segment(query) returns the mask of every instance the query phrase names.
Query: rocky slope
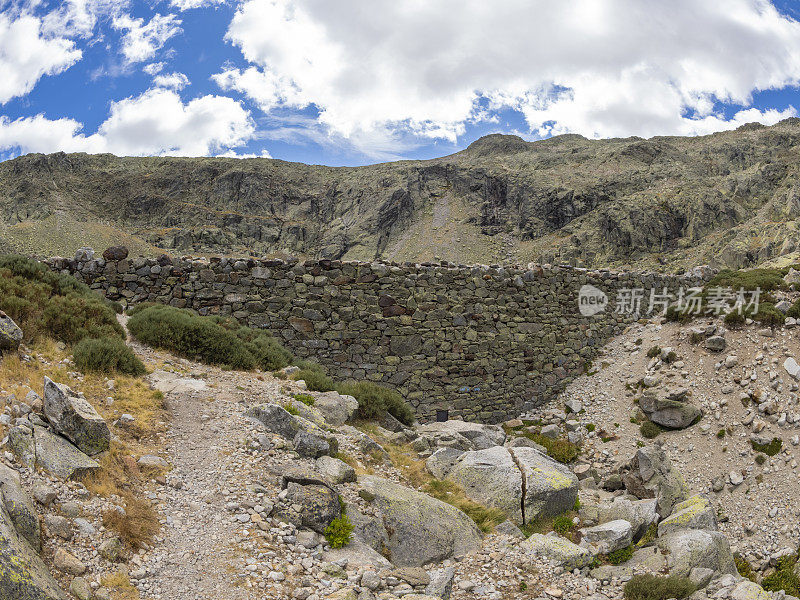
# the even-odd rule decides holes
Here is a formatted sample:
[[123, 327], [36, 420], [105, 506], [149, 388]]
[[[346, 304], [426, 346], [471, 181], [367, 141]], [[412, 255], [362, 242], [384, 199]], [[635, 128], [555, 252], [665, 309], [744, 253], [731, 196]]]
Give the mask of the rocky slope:
[[124, 243], [138, 252], [180, 251], [266, 255], [284, 252], [313, 257], [426, 261], [438, 259], [464, 263], [509, 261], [570, 262], [587, 266], [637, 265], [673, 271], [704, 262], [738, 267], [795, 258], [800, 236], [795, 221], [800, 210], [800, 190], [797, 186], [800, 120], [789, 119], [774, 126], [746, 125], [735, 131], [694, 138], [667, 137], [590, 140], [572, 134], [530, 144], [514, 136], [493, 135], [482, 138], [460, 153], [434, 160], [397, 162], [356, 168], [333, 168], [262, 159], [119, 158], [109, 155], [61, 154], [24, 156], [0, 164], [0, 246], [40, 254], [72, 254], [78, 245]]

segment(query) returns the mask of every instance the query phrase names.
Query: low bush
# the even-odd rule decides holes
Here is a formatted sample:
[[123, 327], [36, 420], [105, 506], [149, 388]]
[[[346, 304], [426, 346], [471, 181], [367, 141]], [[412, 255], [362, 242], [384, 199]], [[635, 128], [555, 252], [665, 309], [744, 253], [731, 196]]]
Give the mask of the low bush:
[[553, 524], [553, 530], [557, 533], [562, 536], [567, 536], [574, 527], [573, 519], [568, 515], [559, 515], [554, 519]]
[[403, 399], [401, 395], [397, 392], [369, 381], [347, 381], [336, 386], [336, 390], [341, 394], [353, 396], [359, 403], [358, 416], [363, 419], [377, 419], [383, 416], [387, 412], [405, 425], [411, 425], [414, 420], [414, 411]]
[[106, 528], [116, 531], [122, 540], [133, 548], [140, 548], [144, 545], [152, 543], [152, 539], [160, 529], [158, 514], [147, 500], [127, 493], [124, 499], [124, 511], [111, 508], [103, 513], [102, 523]]
[[773, 327], [781, 325], [784, 323], [786, 316], [774, 306], [774, 304], [767, 302], [763, 302], [758, 306], [758, 311], [750, 315], [752, 319], [766, 326]]
[[662, 428], [653, 422], [648, 420], [641, 424], [639, 428], [640, 434], [644, 437], [648, 439], [654, 439], [662, 432]]
[[121, 338], [87, 338], [80, 341], [73, 349], [73, 357], [76, 367], [83, 372], [120, 373], [133, 376], [143, 375], [146, 371], [145, 366]]
[[661, 347], [656, 345], [648, 349], [646, 356], [649, 358], [654, 358], [660, 356], [661, 352]]
[[792, 305], [789, 309], [786, 316], [791, 317], [796, 319], [800, 319], [800, 299], [797, 299]]
[[314, 397], [309, 394], [298, 393], [293, 395], [294, 399], [308, 406], [313, 406], [315, 402]]
[[757, 268], [759, 269], [737, 270], [723, 269], [708, 282], [705, 287], [706, 291], [712, 288], [724, 288], [729, 287], [736, 291], [740, 289], [749, 290], [754, 290], [758, 288], [763, 292], [777, 290], [785, 287], [784, 277], [788, 269]]
[[620, 565], [626, 562], [632, 558], [634, 549], [632, 545], [610, 552], [606, 557], [609, 563], [613, 565]]
[[349, 544], [354, 527], [346, 514], [342, 514], [342, 516], [333, 520], [324, 531], [324, 535], [329, 545], [335, 549], [341, 548]]
[[112, 304], [73, 277], [53, 272], [37, 261], [16, 255], [1, 255], [0, 260], [0, 309], [7, 313], [22, 329], [27, 340], [32, 341], [46, 337], [50, 337], [72, 345], [85, 338], [117, 337], [124, 338], [124, 330], [118, 322]]
[[636, 574], [625, 584], [623, 593], [626, 600], [667, 600], [674, 599], [681, 600], [688, 597], [695, 591], [695, 587], [687, 577], [672, 576], [666, 577], [647, 574]]
[[200, 316], [190, 311], [167, 306], [154, 305], [135, 312], [128, 322], [128, 327], [134, 337], [146, 344], [171, 351], [210, 364], [215, 364], [234, 369], [248, 370], [258, 367], [264, 370], [275, 370], [287, 366], [292, 358], [291, 354], [266, 332], [238, 326], [234, 320], [217, 317]]
[[731, 311], [726, 314], [723, 320], [725, 324], [731, 328], [736, 328], [740, 327], [745, 324], [746, 320], [745, 316], [742, 312], [736, 311]]
[[321, 370], [303, 369], [300, 370], [292, 375], [292, 379], [297, 380], [303, 380], [307, 388], [312, 391], [325, 392], [335, 390], [335, 382]]
[[751, 564], [737, 552], [734, 556], [734, 561], [738, 572], [741, 576], [754, 582], [757, 582], [758, 577]]
[[554, 439], [540, 434], [528, 434], [524, 436], [544, 447], [550, 457], [557, 461], [565, 464], [573, 462], [580, 455], [580, 447], [563, 438], [558, 438]]

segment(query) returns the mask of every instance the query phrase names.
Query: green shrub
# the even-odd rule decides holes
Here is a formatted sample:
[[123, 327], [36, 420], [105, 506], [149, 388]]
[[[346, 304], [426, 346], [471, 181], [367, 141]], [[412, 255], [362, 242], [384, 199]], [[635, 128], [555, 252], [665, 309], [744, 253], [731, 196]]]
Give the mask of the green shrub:
[[568, 515], [564, 514], [556, 517], [553, 522], [553, 530], [557, 533], [562, 536], [566, 536], [572, 530], [574, 526], [573, 519]]
[[328, 543], [331, 547], [336, 549], [341, 548], [349, 544], [354, 527], [346, 514], [342, 514], [342, 516], [333, 520], [325, 530], [324, 535]]
[[656, 345], [647, 350], [646, 356], [649, 358], [652, 358], [660, 356], [662, 348]]
[[22, 329], [27, 340], [33, 341], [43, 337], [51, 337], [69, 344], [73, 344], [85, 338], [119, 337], [124, 339], [124, 330], [117, 321], [114, 309], [109, 302], [73, 277], [51, 271], [41, 263], [28, 258], [14, 255], [1, 255], [0, 260], [0, 309], [6, 312]]
[[678, 322], [683, 323], [687, 323], [692, 320], [693, 316], [689, 311], [678, 310], [676, 306], [672, 305], [667, 308], [665, 315], [666, 320]]
[[672, 576], [666, 577], [644, 574], [636, 574], [624, 585], [624, 599], [629, 600], [664, 600], [675, 599], [680, 600], [689, 596], [695, 591], [695, 587], [687, 577]]
[[148, 308], [155, 306], [162, 306], [157, 303], [153, 302], [141, 302], [141, 303], [127, 307], [126, 314], [129, 316], [133, 316], [138, 313]]
[[761, 444], [751, 440], [751, 445], [754, 451], [758, 452], [762, 452], [768, 456], [774, 456], [781, 450], [782, 446], [782, 439], [775, 436], [770, 442], [765, 444]]
[[789, 309], [786, 316], [791, 317], [796, 319], [800, 319], [800, 299], [797, 299], [792, 305]]
[[580, 447], [563, 438], [558, 438], [554, 439], [540, 434], [535, 434], [525, 433], [524, 436], [544, 447], [550, 457], [557, 461], [565, 464], [573, 462], [580, 455]]
[[744, 314], [738, 311], [731, 311], [726, 314], [723, 320], [725, 324], [731, 328], [737, 328], [745, 324], [746, 318]]
[[662, 428], [653, 422], [648, 420], [641, 424], [639, 429], [642, 436], [648, 439], [654, 439], [662, 432]]
[[721, 429], [717, 432], [716, 437], [721, 439], [725, 437], [726, 435], [726, 433], [725, 429]]
[[133, 376], [138, 376], [146, 373], [145, 366], [121, 338], [107, 338], [86, 338], [80, 341], [73, 349], [73, 358], [77, 369], [83, 372], [95, 372], [110, 373], [117, 372]]
[[774, 306], [774, 304], [767, 302], [762, 302], [759, 306], [757, 312], [750, 315], [752, 319], [770, 327], [780, 326], [784, 323], [786, 316]]
[[767, 460], [767, 459], [766, 455], [760, 453], [755, 456], [755, 462], [759, 465], [763, 465]]
[[737, 553], [734, 556], [734, 560], [738, 573], [743, 577], [750, 580], [750, 581], [757, 582], [757, 576], [753, 569], [751, 565], [747, 560]]
[[376, 419], [381, 417], [387, 412], [405, 425], [411, 425], [414, 420], [414, 411], [397, 391], [384, 387], [368, 381], [361, 381], [357, 382], [349, 381], [336, 385], [336, 390], [341, 394], [353, 396], [359, 403], [358, 416], [363, 419]]
[[794, 567], [798, 559], [797, 554], [780, 558], [777, 564], [776, 570], [762, 580], [761, 585], [766, 591], [776, 592], [781, 590], [785, 591], [787, 595], [796, 596], [800, 595], [800, 578], [795, 572]]
[[162, 305], [153, 305], [134, 312], [128, 323], [128, 328], [138, 340], [151, 346], [166, 349], [209, 364], [215, 364], [234, 369], [249, 370], [258, 367], [264, 370], [275, 370], [288, 366], [293, 356], [265, 331], [241, 327], [233, 320], [214, 316], [200, 316], [191, 311]]
[[763, 291], [771, 291], [784, 288], [785, 284], [783, 277], [789, 269], [762, 269], [737, 270], [723, 269], [708, 282], [704, 288], [705, 291], [719, 287], [724, 288], [729, 287], [736, 292], [740, 289], [749, 290], [754, 290], [759, 288]]
[[634, 549], [632, 545], [627, 546], [627, 547], [615, 550], [607, 555], [606, 558], [610, 564], [614, 565], [618, 565], [622, 564], [626, 562], [632, 558]]
[[317, 370], [301, 369], [300, 371], [296, 372], [292, 375], [292, 379], [305, 381], [307, 389], [314, 391], [323, 392], [332, 391], [336, 388], [334, 381], [323, 372]]

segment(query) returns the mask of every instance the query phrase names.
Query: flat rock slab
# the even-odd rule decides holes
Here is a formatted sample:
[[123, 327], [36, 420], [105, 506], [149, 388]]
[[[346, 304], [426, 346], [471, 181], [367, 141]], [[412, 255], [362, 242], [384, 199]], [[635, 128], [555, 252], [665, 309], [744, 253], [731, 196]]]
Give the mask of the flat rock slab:
[[79, 479], [100, 468], [99, 463], [80, 451], [67, 440], [50, 432], [44, 428], [34, 426], [34, 433], [36, 464], [63, 480], [72, 479]]
[[153, 388], [165, 394], [170, 393], [174, 393], [178, 394], [182, 393], [199, 392], [206, 391], [208, 387], [205, 381], [200, 379], [182, 377], [177, 374], [162, 370], [156, 370], [147, 377]]

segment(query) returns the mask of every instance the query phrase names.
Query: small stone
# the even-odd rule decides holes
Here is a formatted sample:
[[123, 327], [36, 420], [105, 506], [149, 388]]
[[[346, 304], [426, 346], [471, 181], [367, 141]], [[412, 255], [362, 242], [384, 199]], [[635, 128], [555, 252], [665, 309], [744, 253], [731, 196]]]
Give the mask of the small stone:
[[66, 573], [77, 576], [81, 575], [86, 572], [87, 568], [86, 565], [77, 558], [62, 548], [56, 550], [54, 557], [54, 566], [59, 570]]

